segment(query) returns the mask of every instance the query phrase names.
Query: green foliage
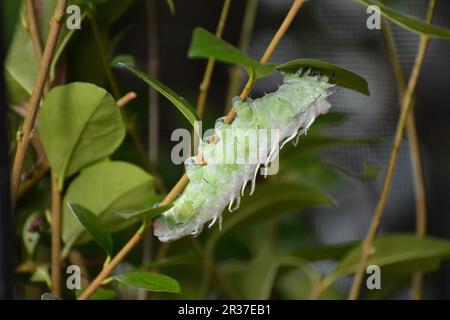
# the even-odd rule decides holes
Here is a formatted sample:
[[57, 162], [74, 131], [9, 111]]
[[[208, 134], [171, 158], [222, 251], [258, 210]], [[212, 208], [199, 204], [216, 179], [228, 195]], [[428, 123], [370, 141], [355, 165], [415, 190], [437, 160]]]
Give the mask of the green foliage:
[[[361, 174], [357, 175], [324, 162], [320, 152], [327, 148], [342, 145], [375, 143], [376, 139], [336, 137], [325, 130], [346, 120], [343, 113], [331, 113], [318, 118], [306, 137], [302, 137], [299, 149], [286, 147], [281, 156], [281, 173], [265, 182], [260, 181], [253, 196], [245, 196], [240, 210], [233, 214], [225, 213], [222, 229], [214, 228], [196, 239], [186, 239], [172, 244], [170, 254], [163, 259], [141, 264], [141, 252], [137, 250], [126, 261], [135, 265], [135, 272], [109, 278], [121, 284], [156, 292], [151, 296], [157, 299], [163, 297], [189, 299], [198, 297], [203, 286], [199, 280], [210, 272], [213, 290], [203, 292], [208, 297], [224, 298], [231, 294], [244, 299], [308, 299], [319, 289], [318, 299], [344, 299], [345, 295], [331, 285], [340, 278], [354, 274], [360, 257], [361, 243], [356, 242], [328, 245], [308, 245], [312, 230], [299, 213], [312, 206], [334, 206], [335, 202], [327, 193], [334, 187], [346, 188], [344, 178], [351, 177], [359, 184], [377, 177], [380, 167], [368, 163]], [[153, 177], [137, 166], [126, 162], [109, 160], [127, 158], [117, 149], [124, 141], [126, 127], [115, 101], [106, 89], [105, 67], [120, 64], [165, 96], [192, 125], [197, 119], [196, 112], [187, 101], [159, 81], [134, 68], [134, 56], [117, 52], [117, 45], [130, 28], [125, 28], [110, 36], [110, 30], [131, 4], [133, 0], [73, 0], [68, 3], [82, 5], [82, 19], [88, 18], [98, 26], [97, 38], [93, 36], [92, 24], [84, 23], [81, 31], [62, 28], [50, 70], [50, 80], [55, 79], [61, 61], [65, 61], [67, 81], [78, 81], [52, 89], [41, 104], [37, 128], [52, 170], [56, 173], [62, 195], [62, 238], [64, 245], [63, 258], [77, 244], [82, 254], [98, 255], [98, 248], [93, 239], [110, 258], [113, 254], [113, 243], [124, 243], [140, 222], [145, 226], [173, 205], [157, 206], [163, 195], [156, 195]], [[419, 238], [412, 234], [393, 234], [377, 238], [369, 263], [382, 266], [382, 290], [372, 290], [365, 293], [364, 299], [387, 299], [410, 282], [412, 275], [417, 272], [429, 273], [438, 270], [442, 262], [450, 257], [450, 242], [427, 237]], [[270, 75], [276, 71], [289, 72], [312, 69], [329, 78], [332, 83], [369, 96], [368, 82], [355, 73], [325, 61], [313, 59], [297, 59], [285, 63], [264, 65], [232, 45], [201, 28], [195, 28], [188, 54], [189, 58], [208, 58], [243, 67], [251, 79], [259, 79]], [[49, 184], [47, 179], [18, 203], [21, 221], [17, 225], [17, 235], [22, 237], [24, 249], [20, 259], [30, 282], [50, 287], [48, 225], [43, 219], [44, 210], [49, 216]], [[37, 76], [38, 66], [26, 24], [23, 1], [8, 1], [9, 5], [21, 6], [20, 15], [14, 19], [7, 16], [9, 30], [13, 27], [12, 20], [18, 20], [4, 67], [11, 104], [25, 104], [29, 99]], [[440, 39], [450, 39], [450, 30], [429, 24], [373, 0], [356, 0], [364, 6], [378, 5], [386, 18], [414, 33]], [[39, 21], [41, 43], [47, 38], [56, 0], [46, 0]], [[98, 288], [89, 299], [108, 300], [117, 298], [116, 290]], [[335, 269], [328, 274], [320, 275], [315, 264], [320, 261], [335, 263]], [[34, 152], [29, 152], [27, 170], [31, 169], [36, 159]], [[160, 163], [159, 170], [172, 171], [172, 164]], [[172, 14], [176, 14], [173, 0], [165, 0]], [[60, 300], [55, 296], [47, 293], [42, 295], [42, 300]], [[204, 266], [213, 261], [213, 271]], [[292, 234], [285, 234], [287, 224]], [[160, 244], [155, 243], [155, 253]]]
[[69, 208], [76, 217], [85, 230], [90, 234], [108, 256], [111, 257], [113, 253], [113, 241], [111, 236], [102, 224], [97, 216], [88, 209], [78, 204], [69, 202], [68, 205]]
[[172, 15], [176, 14], [175, 13], [175, 8], [174, 1], [172, 0], [166, 0], [166, 2], [169, 8]]
[[63, 200], [63, 212], [62, 235], [63, 240], [66, 245], [65, 252], [76, 242], [84, 242], [90, 239], [72, 213], [67, 205], [70, 202], [75, 202], [91, 210], [99, 219], [104, 226], [111, 232], [121, 230], [131, 225], [134, 221], [126, 222], [113, 212], [118, 211], [125, 211], [133, 209], [137, 209], [154, 204], [155, 200], [154, 182], [153, 178], [140, 168], [125, 162], [111, 161], [104, 161], [84, 169], [78, 177], [71, 183]]
[[36, 220], [41, 217], [41, 212], [35, 212], [30, 214], [25, 222], [23, 226], [22, 236], [22, 240], [26, 250], [29, 256], [33, 256], [34, 253], [39, 241], [40, 237], [40, 231], [36, 228], [35, 224]]
[[[20, 11], [20, 16], [17, 22], [13, 39], [8, 51], [7, 59], [5, 65], [5, 72], [9, 98], [11, 102], [18, 104], [26, 103], [29, 99], [38, 73], [38, 65], [32, 42], [28, 32], [24, 4]], [[51, 64], [50, 74], [50, 78], [54, 80], [55, 74], [56, 66], [73, 36], [77, 30], [69, 30], [66, 28], [62, 28], [54, 57]], [[49, 28], [49, 22], [53, 14], [57, 0], [48, 0], [43, 3], [42, 14], [39, 21], [41, 41], [46, 41]], [[85, 17], [84, 11], [81, 18]]]
[[122, 63], [118, 64], [125, 67], [133, 73], [155, 89], [165, 97], [182, 113], [192, 126], [197, 119], [196, 112], [188, 102], [169, 88], [157, 80], [152, 78], [148, 75], [132, 67]]
[[379, 7], [381, 14], [391, 21], [404, 28], [415, 33], [416, 33], [433, 38], [448, 40], [450, 40], [450, 30], [448, 29], [432, 25], [428, 23], [389, 7], [383, 4], [378, 1], [372, 0], [355, 0], [365, 6], [370, 6], [375, 5]]
[[276, 69], [281, 71], [288, 72], [296, 72], [300, 69], [304, 70], [309, 68], [319, 70], [321, 74], [329, 77], [329, 81], [338, 85], [345, 88], [351, 89], [366, 95], [369, 95], [368, 83], [365, 79], [358, 75], [341, 67], [332, 64], [327, 62], [315, 59], [297, 59], [277, 66]]
[[144, 272], [136, 272], [120, 275], [115, 277], [115, 280], [127, 285], [143, 289], [154, 292], [181, 293], [181, 289], [179, 283], [174, 279], [168, 276], [156, 273]]
[[[431, 262], [433, 267], [437, 261], [445, 260], [450, 257], [450, 242], [429, 237], [420, 238], [414, 235], [402, 234], [398, 235], [388, 235], [375, 239], [373, 253], [368, 261], [368, 265], [377, 265], [381, 267], [395, 267], [397, 264], [397, 270], [402, 270], [406, 275], [420, 270], [423, 266], [427, 267], [430, 265], [426, 263], [414, 264], [418, 261], [423, 262]], [[360, 244], [344, 256], [333, 272], [327, 275], [324, 281], [327, 285], [333, 282], [338, 278], [356, 272], [360, 258], [361, 246]], [[399, 263], [404, 267], [398, 268]]]
[[127, 220], [132, 219], [136, 219], [136, 218], [142, 221], [146, 224], [172, 207], [173, 207], [173, 203], [168, 205], [160, 206], [139, 210], [129, 211], [118, 211], [114, 213], [122, 217]]
[[83, 83], [71, 83], [51, 90], [44, 101], [39, 118], [41, 138], [48, 158], [53, 170], [58, 175], [60, 190], [65, 178], [76, 173], [85, 166], [111, 155], [121, 143], [125, 135], [125, 127], [120, 113], [113, 98], [103, 89], [91, 84]]
[[248, 56], [237, 48], [219, 38], [202, 28], [195, 28], [188, 54], [189, 58], [213, 58], [219, 61], [233, 64], [242, 65], [246, 70], [249, 76], [252, 75], [257, 79], [270, 75], [273, 71], [273, 65], [264, 65]]

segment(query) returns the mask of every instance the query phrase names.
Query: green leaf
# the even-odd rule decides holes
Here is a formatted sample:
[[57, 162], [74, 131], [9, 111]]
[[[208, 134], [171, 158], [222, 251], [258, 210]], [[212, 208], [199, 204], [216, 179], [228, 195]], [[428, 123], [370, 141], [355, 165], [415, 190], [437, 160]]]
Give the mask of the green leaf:
[[338, 85], [361, 93], [365, 95], [370, 95], [367, 81], [360, 76], [348, 70], [325, 61], [314, 59], [297, 59], [277, 66], [275, 69], [286, 72], [296, 72], [300, 69], [311, 68], [320, 71], [321, 74], [329, 77], [329, 81]]
[[[13, 40], [8, 52], [7, 59], [5, 63], [5, 71], [8, 90], [8, 96], [11, 102], [18, 104], [24, 103], [28, 101], [31, 95], [38, 72], [38, 64], [32, 42], [26, 27], [25, 6], [23, 6], [17, 23]], [[66, 28], [62, 28], [51, 65], [50, 74], [51, 79], [54, 79], [56, 66], [71, 39], [77, 30], [69, 30]], [[46, 41], [49, 28], [49, 22], [53, 14], [57, 0], [48, 0], [43, 3], [42, 14], [39, 20], [41, 40]], [[82, 13], [82, 19], [86, 17], [86, 13]]]
[[[94, 292], [89, 298], [89, 300], [112, 300], [117, 297], [117, 292], [113, 290], [109, 289], [104, 289], [106, 288], [98, 287]], [[77, 293], [77, 297], [78, 297], [84, 292], [85, 288], [83, 289], [78, 291]]]
[[[152, 205], [155, 197], [154, 182], [153, 178], [140, 168], [129, 163], [116, 161], [104, 161], [82, 170], [80, 174], [69, 186], [63, 201], [64, 204], [74, 202], [90, 209], [99, 219], [104, 226], [111, 232], [123, 229], [131, 225], [134, 221], [126, 222], [113, 212], [133, 208], [140, 208]], [[65, 204], [63, 208], [62, 235], [63, 240], [66, 245], [65, 252], [76, 242], [85, 242], [91, 238], [87, 235], [67, 206]]]
[[33, 213], [28, 217], [23, 226], [22, 235], [22, 239], [26, 250], [30, 256], [33, 256], [35, 250], [40, 238], [40, 234], [39, 230], [36, 230], [35, 226], [35, 222], [42, 217], [41, 213], [39, 211]]
[[30, 38], [23, 24], [24, 23], [20, 18], [16, 27], [15, 34], [6, 58], [5, 65], [5, 78], [8, 91], [9, 100], [13, 103], [20, 104], [27, 102], [31, 95], [37, 75], [38, 71], [37, 61], [34, 52], [33, 46]]
[[248, 265], [241, 280], [242, 291], [244, 295], [244, 299], [258, 299], [263, 300], [270, 299], [272, 289], [279, 266], [279, 262], [267, 243], [264, 243], [257, 254]]
[[[438, 259], [442, 260], [450, 257], [450, 242], [429, 237], [419, 238], [416, 235], [403, 234], [399, 235], [388, 235], [376, 239], [374, 243], [374, 253], [368, 261], [368, 265], [377, 265], [381, 267], [390, 266], [401, 263], [411, 263], [415, 261], [429, 259], [434, 260]], [[330, 283], [339, 277], [350, 274], [355, 273], [359, 264], [361, 247], [360, 245], [349, 252], [337, 266], [335, 270], [327, 276], [325, 282]]]
[[[276, 292], [284, 299], [289, 300], [306, 300], [310, 299], [312, 287], [314, 284], [313, 279], [304, 272], [300, 270], [293, 270], [285, 274], [281, 275], [275, 287]], [[329, 287], [321, 293], [318, 299], [323, 300], [342, 300], [345, 298], [342, 293], [332, 287]]]
[[30, 279], [31, 282], [38, 283], [42, 283], [40, 282], [46, 283], [46, 284], [50, 289], [52, 285], [51, 277], [49, 273], [49, 267], [47, 266], [38, 266], [36, 270], [32, 275]]
[[357, 246], [358, 242], [350, 242], [348, 243], [329, 245], [303, 246], [290, 252], [290, 255], [300, 257], [307, 260], [311, 261], [330, 260], [339, 260], [349, 252], [353, 247]]
[[156, 273], [144, 272], [135, 272], [117, 276], [116, 275], [115, 279], [123, 284], [155, 292], [181, 293], [180, 285], [176, 280], [168, 276]]
[[50, 293], [45, 293], [41, 295], [41, 300], [63, 300], [58, 297]]
[[120, 111], [111, 95], [103, 89], [94, 85], [86, 83], [71, 83], [51, 90], [44, 101], [39, 117], [40, 131], [42, 142], [53, 171], [57, 174], [61, 188], [64, 178], [74, 174], [84, 167], [110, 155], [118, 148], [125, 136], [125, 128]]
[[256, 80], [274, 73], [274, 66], [269, 64], [264, 65], [244, 53], [235, 47], [202, 28], [195, 28], [188, 54], [189, 58], [213, 58], [219, 61], [233, 64], [242, 65], [246, 70], [249, 76], [254, 75]]
[[160, 82], [152, 78], [148, 75], [123, 63], [119, 63], [119, 65], [124, 66], [133, 73], [155, 89], [168, 99], [185, 117], [189, 121], [192, 126], [194, 126], [194, 122], [197, 121], [196, 112], [188, 102], [169, 88]]
[[68, 206], [73, 213], [84, 228], [94, 239], [109, 257], [111, 257], [113, 253], [113, 241], [111, 236], [105, 228], [100, 221], [97, 216], [88, 209], [76, 203], [70, 202], [69, 201]]
[[172, 15], [176, 14], [175, 13], [175, 6], [173, 0], [166, 0], [166, 2], [169, 8]]
[[201, 261], [197, 255], [192, 252], [176, 255], [172, 255], [166, 258], [161, 259], [157, 261], [152, 262], [142, 267], [142, 269], [149, 270], [163, 269], [164, 268], [187, 265], [200, 265]]
[[411, 283], [411, 278], [415, 272], [420, 272], [424, 274], [436, 271], [439, 269], [441, 260], [437, 259], [423, 259], [421, 260], [410, 261], [403, 263], [399, 263], [392, 266], [387, 266], [382, 268], [381, 281], [381, 290], [366, 290], [364, 293], [364, 299], [373, 300], [387, 299], [389, 298], [407, 285]]
[[127, 220], [131, 219], [138, 218], [142, 220], [146, 219], [146, 221], [150, 221], [152, 220], [166, 211], [173, 207], [173, 203], [168, 205], [148, 208], [140, 210], [120, 211], [118, 211], [114, 212], [114, 213]]
[[211, 252], [218, 241], [228, 232], [238, 225], [242, 226], [258, 219], [266, 219], [270, 217], [288, 212], [297, 212], [308, 207], [320, 205], [333, 206], [334, 202], [331, 198], [321, 191], [295, 183], [284, 182], [280, 181], [274, 181], [260, 185], [256, 189], [255, 194], [250, 197], [246, 195], [242, 200], [243, 204], [238, 210], [237, 214], [228, 215], [224, 212], [224, 221], [222, 225], [222, 230], [216, 229], [210, 233], [206, 247]]
[[391, 21], [404, 28], [415, 33], [433, 38], [441, 39], [450, 40], [450, 30], [446, 28], [435, 26], [424, 21], [391, 8], [383, 4], [378, 1], [370, 0], [355, 0], [365, 6], [379, 6], [381, 14]]
[[121, 55], [118, 55], [113, 58], [111, 62], [111, 65], [122, 64], [127, 65], [133, 67], [135, 66], [135, 59], [133, 55], [130, 55], [125, 54]]

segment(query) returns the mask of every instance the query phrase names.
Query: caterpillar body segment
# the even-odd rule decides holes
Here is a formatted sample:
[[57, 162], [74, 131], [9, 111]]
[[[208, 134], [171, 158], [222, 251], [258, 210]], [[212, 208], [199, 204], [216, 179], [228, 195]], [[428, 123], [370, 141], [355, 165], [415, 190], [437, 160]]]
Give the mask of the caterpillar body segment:
[[183, 193], [174, 201], [174, 206], [154, 221], [154, 232], [161, 242], [173, 241], [188, 235], [197, 236], [207, 223], [210, 228], [217, 220], [221, 226], [222, 213], [227, 206], [231, 212], [239, 207], [240, 199], [248, 182], [251, 181], [250, 195], [254, 190], [256, 177], [260, 166], [267, 166], [277, 153], [278, 149], [306, 132], [318, 116], [328, 112], [330, 105], [327, 99], [334, 91], [335, 86], [329, 83], [328, 78], [301, 71], [297, 73], [284, 74], [284, 82], [276, 92], [267, 94], [258, 99], [241, 101], [238, 97], [233, 99], [233, 106], [237, 114], [232, 124], [225, 124], [222, 117], [216, 121], [215, 132], [217, 138], [215, 143], [202, 142], [199, 149], [207, 165], [197, 165], [193, 157], [185, 161], [186, 171], [190, 181]]

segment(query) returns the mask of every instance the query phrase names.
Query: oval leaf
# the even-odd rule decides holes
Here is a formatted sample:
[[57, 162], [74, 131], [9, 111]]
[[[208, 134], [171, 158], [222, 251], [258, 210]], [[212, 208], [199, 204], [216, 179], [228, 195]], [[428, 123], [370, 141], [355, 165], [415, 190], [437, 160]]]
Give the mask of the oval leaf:
[[[155, 197], [154, 182], [153, 178], [140, 168], [129, 163], [116, 161], [104, 161], [84, 169], [81, 173], [69, 186], [66, 194], [64, 198], [64, 203], [74, 202], [90, 209], [99, 219], [106, 228], [112, 232], [128, 227], [134, 221], [126, 222], [112, 212], [133, 208], [140, 208], [149, 206], [155, 203], [154, 199]], [[63, 209], [63, 225], [62, 236], [63, 240], [66, 245], [65, 252], [75, 241], [84, 242], [90, 239], [78, 222], [67, 206], [66, 204]]]
[[[375, 240], [374, 245], [374, 253], [368, 261], [368, 265], [377, 265], [381, 267], [387, 266], [391, 266], [402, 263], [411, 263], [415, 261], [423, 261], [427, 259], [435, 260], [449, 258], [450, 256], [450, 242], [429, 237], [423, 238], [419, 238], [414, 235], [404, 234], [398, 235], [389, 235], [381, 237]], [[325, 282], [330, 283], [339, 277], [350, 274], [355, 273], [359, 264], [360, 256], [361, 246], [357, 246], [347, 254], [332, 273], [328, 275]]]
[[41, 109], [39, 119], [42, 142], [52, 168], [59, 178], [60, 187], [62, 186], [64, 178], [77, 172], [85, 166], [108, 156], [112, 154], [122, 142], [125, 136], [125, 127], [119, 110], [112, 96], [102, 88], [86, 83], [72, 83], [52, 89], [45, 100]]
[[117, 276], [116, 275], [115, 280], [127, 285], [155, 292], [181, 293], [180, 285], [176, 280], [168, 276], [156, 273], [144, 272], [136, 272]]
[[370, 95], [367, 81], [360, 76], [348, 70], [338, 66], [325, 61], [314, 59], [296, 59], [283, 64], [276, 67], [276, 69], [281, 71], [288, 72], [296, 72], [300, 69], [310, 68], [321, 71], [320, 73], [329, 77], [329, 81], [338, 85], [342, 87], [357, 91], [365, 95]]
[[391, 21], [404, 28], [418, 34], [434, 38], [441, 39], [450, 40], [450, 30], [442, 27], [435, 26], [426, 22], [391, 8], [383, 4], [378, 1], [370, 0], [356, 0], [361, 4], [365, 6], [379, 6], [381, 14]]
[[169, 8], [172, 15], [176, 14], [175, 13], [175, 6], [173, 0], [166, 0], [166, 2]]
[[31, 257], [34, 253], [40, 238], [40, 230], [36, 227], [37, 223], [39, 223], [44, 219], [40, 212], [35, 212], [30, 215], [25, 222], [23, 227], [22, 234], [23, 243], [27, 252]]
[[76, 203], [71, 202], [67, 203], [69, 208], [84, 228], [94, 239], [104, 251], [108, 256], [112, 256], [113, 252], [113, 241], [111, 236], [101, 223], [97, 216], [88, 209]]
[[171, 102], [185, 117], [189, 121], [192, 126], [194, 126], [194, 122], [197, 121], [196, 112], [188, 102], [169, 88], [160, 82], [152, 78], [148, 75], [128, 65], [121, 63], [117, 64], [123, 66], [140, 78], [159, 92]]
[[117, 211], [114, 213], [122, 217], [127, 220], [135, 218], [138, 218], [142, 220], [146, 219], [146, 221], [150, 221], [152, 220], [166, 211], [173, 207], [173, 203], [168, 205], [148, 208], [146, 209], [130, 211]]
[[217, 37], [213, 34], [202, 28], [195, 28], [188, 54], [189, 58], [213, 58], [219, 61], [233, 64], [242, 65], [246, 70], [249, 75], [255, 74], [255, 78], [258, 79], [270, 75], [274, 70], [273, 65], [269, 64], [264, 65], [247, 55], [237, 48]]

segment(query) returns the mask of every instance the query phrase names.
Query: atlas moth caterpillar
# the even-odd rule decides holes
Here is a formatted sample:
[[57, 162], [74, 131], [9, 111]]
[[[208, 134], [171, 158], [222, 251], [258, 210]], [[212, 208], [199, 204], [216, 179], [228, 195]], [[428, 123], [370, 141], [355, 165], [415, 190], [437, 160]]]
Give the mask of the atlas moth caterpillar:
[[[215, 129], [216, 139], [215, 143], [202, 142], [200, 148], [207, 165], [200, 165], [196, 163], [195, 158], [191, 157], [185, 161], [185, 168], [190, 182], [180, 196], [175, 200], [172, 208], [165, 212], [154, 221], [154, 234], [163, 242], [173, 241], [188, 235], [196, 236], [200, 233], [207, 222], [210, 228], [217, 220], [221, 228], [223, 210], [227, 207], [232, 211], [238, 208], [247, 183], [251, 181], [250, 195], [255, 191], [255, 180], [261, 165], [266, 165], [271, 161], [276, 150], [305, 133], [319, 115], [327, 113], [331, 106], [327, 99], [335, 90], [335, 85], [329, 83], [329, 79], [312, 71], [299, 72], [283, 74], [283, 83], [276, 92], [267, 94], [260, 98], [253, 100], [249, 98], [242, 102], [237, 96], [233, 100], [233, 106], [237, 115], [231, 124], [225, 124], [222, 117], [216, 121]], [[235, 143], [244, 130], [271, 130], [278, 133], [275, 145], [268, 143], [258, 135], [247, 144], [245, 157], [259, 160], [255, 162], [243, 163], [239, 161], [232, 163], [217, 161], [223, 150], [235, 150]], [[250, 154], [257, 149], [258, 155]], [[258, 148], [252, 148], [257, 143]]]

